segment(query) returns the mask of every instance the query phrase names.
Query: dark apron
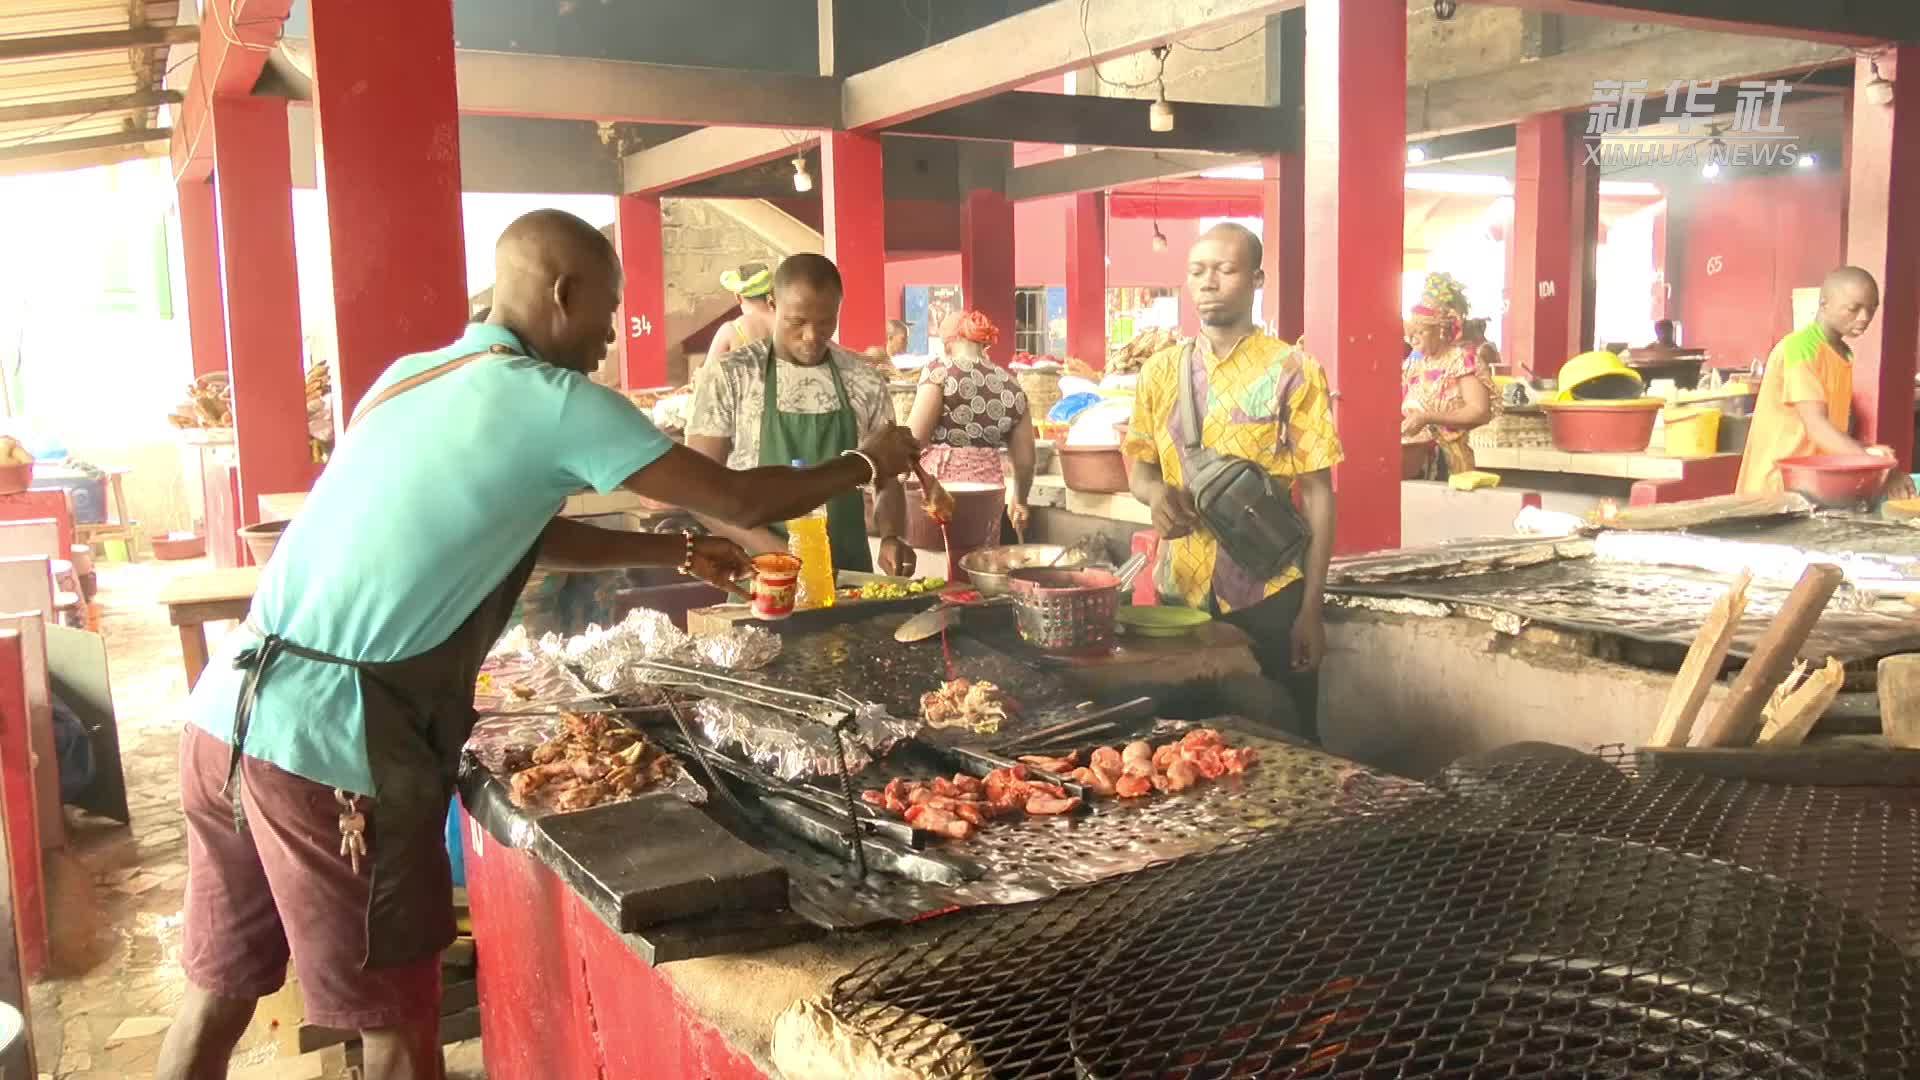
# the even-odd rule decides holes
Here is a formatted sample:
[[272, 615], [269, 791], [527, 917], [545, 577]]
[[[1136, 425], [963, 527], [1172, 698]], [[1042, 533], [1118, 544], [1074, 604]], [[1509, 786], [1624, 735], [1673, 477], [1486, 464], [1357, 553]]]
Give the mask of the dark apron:
[[[246, 672], [236, 707], [229, 781], [237, 825], [242, 828], [239, 764], [260, 684], [283, 654], [355, 670], [364, 704], [366, 751], [376, 793], [366, 831], [371, 874], [366, 965], [371, 968], [404, 966], [442, 951], [456, 936], [451, 904], [420, 888], [400, 889], [396, 883], [420, 872], [420, 859], [437, 857], [444, 867], [444, 824], [462, 750], [478, 717], [472, 700], [481, 665], [510, 620], [516, 600], [534, 570], [537, 542], [448, 638], [423, 654], [392, 662], [359, 661], [320, 652], [267, 633], [235, 658], [235, 666]], [[396, 386], [361, 409], [355, 420], [388, 398], [431, 379], [418, 377]], [[437, 378], [476, 356], [454, 361], [423, 374]]]
[[[763, 375], [764, 404], [761, 421], [759, 465], [764, 466], [788, 466], [797, 460], [811, 466], [826, 463], [859, 446], [858, 426], [840, 374], [830, 355], [825, 361], [839, 401], [838, 411], [821, 414], [788, 414], [778, 411], [777, 362], [770, 340]], [[873, 566], [865, 519], [865, 498], [857, 488], [833, 498], [826, 503], [832, 557], [835, 570], [871, 573]]]

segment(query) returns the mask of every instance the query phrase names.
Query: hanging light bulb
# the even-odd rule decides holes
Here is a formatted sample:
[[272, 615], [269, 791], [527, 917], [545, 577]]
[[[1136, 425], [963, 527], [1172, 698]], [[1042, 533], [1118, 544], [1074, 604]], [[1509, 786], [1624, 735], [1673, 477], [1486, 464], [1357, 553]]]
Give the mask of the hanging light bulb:
[[1420, 146], [1413, 146], [1408, 148], [1407, 153], [1407, 164], [1417, 165], [1426, 161], [1427, 155], [1426, 150]]
[[1170, 53], [1170, 46], [1163, 45], [1155, 48], [1153, 54], [1159, 62], [1159, 70], [1156, 76], [1157, 96], [1150, 106], [1149, 115], [1150, 130], [1156, 133], [1164, 133], [1173, 131], [1175, 127], [1175, 116], [1173, 108], [1166, 98], [1164, 79], [1167, 58]]
[[796, 191], [803, 193], [810, 192], [814, 186], [814, 181], [808, 171], [806, 158], [802, 155], [792, 159], [794, 170], [793, 185]]
[[1882, 75], [1875, 59], [1870, 61], [1871, 78], [1864, 86], [1864, 96], [1869, 103], [1879, 106], [1886, 106], [1892, 104], [1894, 97], [1893, 84]]
[[1152, 249], [1156, 252], [1163, 252], [1168, 249], [1169, 243], [1167, 238], [1155, 222], [1151, 241]]
[[1701, 168], [1701, 175], [1706, 179], [1711, 180], [1720, 176], [1722, 168], [1719, 162], [1710, 160]]

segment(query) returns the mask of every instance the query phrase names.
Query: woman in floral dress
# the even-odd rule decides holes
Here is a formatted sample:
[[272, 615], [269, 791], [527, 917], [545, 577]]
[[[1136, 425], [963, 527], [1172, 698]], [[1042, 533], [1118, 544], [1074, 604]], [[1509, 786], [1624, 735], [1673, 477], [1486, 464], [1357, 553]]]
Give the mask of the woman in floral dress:
[[1412, 350], [1403, 362], [1403, 443], [1431, 443], [1435, 449], [1423, 475], [1429, 480], [1474, 469], [1474, 457], [1467, 438], [1470, 431], [1491, 421], [1498, 410], [1491, 372], [1478, 360], [1479, 347], [1463, 344], [1464, 319], [1469, 309], [1462, 286], [1450, 274], [1429, 274], [1422, 296], [1406, 323], [1406, 336]]
[[[1007, 486], [1007, 514], [1017, 534], [1024, 534], [1029, 517], [1028, 500], [1035, 469], [1035, 431], [1026, 395], [1012, 374], [988, 360], [987, 350], [997, 342], [998, 330], [987, 317], [976, 310], [949, 314], [938, 331], [945, 352], [928, 363], [921, 376], [909, 424], [916, 438], [929, 447], [922, 459], [923, 468], [940, 481], [975, 482]], [[955, 563], [962, 552], [997, 540], [997, 524], [991, 535], [975, 538], [953, 538]], [[1001, 460], [1003, 450], [1011, 460], [1013, 477], [1009, 486]]]

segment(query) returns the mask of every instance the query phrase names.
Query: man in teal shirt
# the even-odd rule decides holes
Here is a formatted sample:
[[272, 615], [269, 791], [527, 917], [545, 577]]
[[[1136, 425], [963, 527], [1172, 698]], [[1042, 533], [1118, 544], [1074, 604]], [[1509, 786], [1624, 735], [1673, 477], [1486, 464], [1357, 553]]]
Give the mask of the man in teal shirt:
[[441, 829], [458, 753], [473, 723], [473, 678], [534, 564], [569, 572], [662, 564], [721, 585], [747, 572], [745, 554], [728, 539], [601, 530], [556, 516], [571, 493], [625, 488], [739, 527], [757, 527], [807, 512], [845, 491], [906, 471], [919, 450], [900, 428], [877, 434], [851, 453], [815, 467], [731, 471], [670, 441], [620, 394], [589, 381], [611, 343], [622, 283], [616, 254], [598, 231], [572, 215], [542, 210], [514, 222], [498, 241], [494, 308], [447, 348], [399, 359], [374, 385], [300, 514], [265, 568], [247, 625], [225, 643], [193, 692], [180, 757], [189, 857], [183, 960], [191, 986], [163, 1050], [157, 1075], [168, 1080], [219, 1077], [260, 996], [279, 988], [292, 953], [312, 1023], [362, 1032], [367, 1078], [438, 1077], [438, 954], [453, 938], [450, 877]]

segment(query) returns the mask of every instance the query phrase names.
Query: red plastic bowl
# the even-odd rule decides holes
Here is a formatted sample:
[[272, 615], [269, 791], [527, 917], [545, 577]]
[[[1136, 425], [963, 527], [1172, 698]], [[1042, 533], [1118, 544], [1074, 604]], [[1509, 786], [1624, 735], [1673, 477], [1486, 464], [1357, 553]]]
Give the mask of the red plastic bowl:
[[1890, 459], [1868, 454], [1849, 455], [1818, 455], [1781, 459], [1778, 464], [1785, 488], [1824, 506], [1850, 506], [1871, 501], [1883, 488], [1888, 474], [1894, 464]]
[[1606, 403], [1550, 403], [1543, 406], [1548, 411], [1554, 447], [1565, 452], [1639, 453], [1647, 448], [1664, 402], [1656, 399]]

